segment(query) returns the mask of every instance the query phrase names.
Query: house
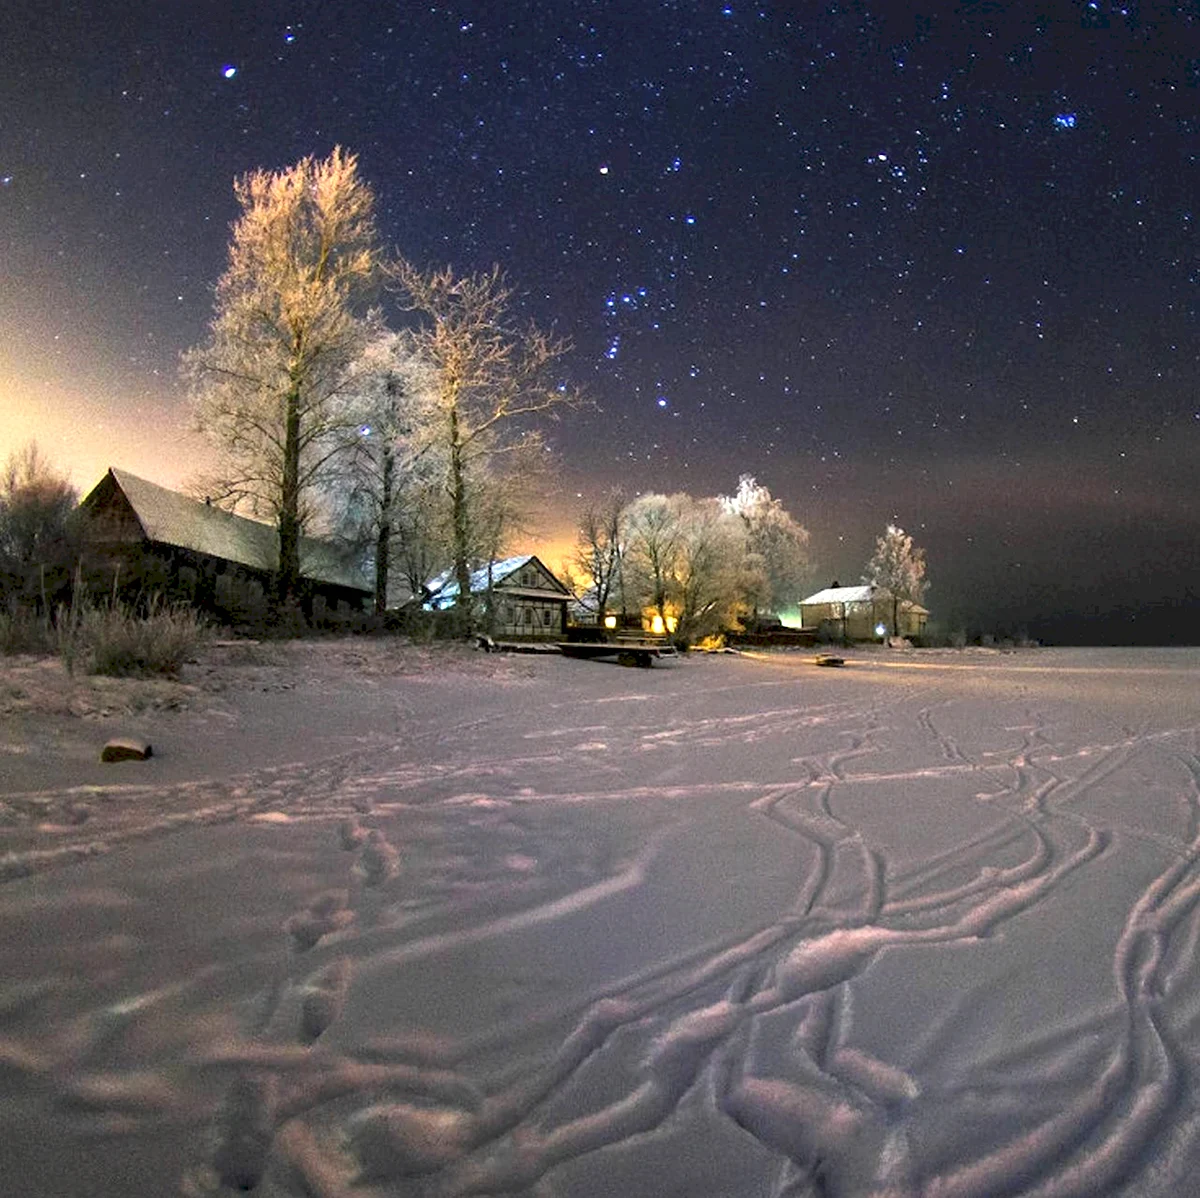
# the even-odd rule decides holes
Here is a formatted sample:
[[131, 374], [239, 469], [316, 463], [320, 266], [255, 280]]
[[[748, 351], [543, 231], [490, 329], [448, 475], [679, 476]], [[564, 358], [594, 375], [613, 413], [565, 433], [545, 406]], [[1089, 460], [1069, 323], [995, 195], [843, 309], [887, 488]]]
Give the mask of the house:
[[[844, 587], [835, 582], [832, 586], [816, 593], [801, 601], [800, 606], [802, 628], [817, 630], [829, 636], [850, 640], [878, 639], [877, 626], [882, 623], [890, 632], [893, 613], [892, 599], [887, 593], [870, 584]], [[901, 601], [898, 612], [898, 635], [917, 638], [923, 634], [929, 613], [924, 607], [909, 601]]]
[[[494, 637], [508, 639], [561, 639], [566, 635], [568, 603], [573, 595], [535, 555], [525, 555], [492, 562], [473, 571], [471, 577], [471, 594], [482, 597], [490, 612], [490, 631]], [[432, 610], [447, 610], [458, 601], [459, 588], [452, 571], [447, 571], [427, 584], [430, 597], [425, 606]]]
[[[112, 467], [80, 504], [78, 511], [85, 569], [104, 586], [132, 583], [194, 604], [230, 620], [253, 619], [265, 614], [278, 568], [278, 533], [274, 526], [234, 514]], [[330, 613], [348, 614], [365, 609], [373, 597], [373, 587], [334, 544], [303, 536], [300, 542], [301, 603], [308, 617], [318, 620]]]

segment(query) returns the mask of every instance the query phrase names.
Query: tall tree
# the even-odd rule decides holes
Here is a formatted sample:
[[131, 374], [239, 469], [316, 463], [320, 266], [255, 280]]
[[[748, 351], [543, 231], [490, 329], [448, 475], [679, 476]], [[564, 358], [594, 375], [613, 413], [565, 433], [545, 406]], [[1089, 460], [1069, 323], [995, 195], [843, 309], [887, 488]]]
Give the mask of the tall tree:
[[863, 581], [876, 587], [890, 598], [892, 607], [891, 635], [899, 635], [899, 610], [903, 603], [920, 604], [928, 585], [924, 575], [926, 567], [924, 550], [914, 547], [911, 537], [900, 527], [889, 523], [883, 535], [877, 538], [875, 551], [863, 576]]
[[20, 602], [39, 602], [44, 594], [47, 598], [68, 580], [73, 550], [69, 519], [78, 501], [78, 494], [66, 477], [58, 473], [43, 454], [35, 441], [10, 454], [0, 474], [0, 598]]
[[603, 625], [610, 600], [619, 581], [621, 569], [621, 513], [624, 506], [624, 499], [619, 491], [613, 490], [603, 502], [587, 506], [581, 518], [571, 562], [589, 581], [589, 586], [595, 596], [597, 622]]
[[532, 325], [518, 326], [512, 312], [514, 293], [497, 267], [489, 273], [458, 275], [450, 268], [426, 272], [401, 260], [390, 271], [408, 309], [416, 313], [420, 322], [414, 332], [415, 347], [434, 370], [433, 409], [427, 434], [429, 448], [442, 460], [458, 605], [469, 607], [472, 558], [481, 550], [488, 552], [496, 541], [495, 510], [489, 511], [489, 491], [494, 500], [498, 478], [528, 470], [543, 448], [541, 433], [529, 423], [577, 402], [576, 394], [551, 377], [552, 369], [570, 345]]
[[737, 492], [731, 497], [722, 497], [722, 505], [742, 521], [747, 533], [749, 560], [746, 583], [746, 599], [755, 615], [761, 610], [777, 613], [798, 602], [803, 595], [808, 571], [808, 531], [791, 516], [779, 501], [750, 474], [740, 476]]
[[271, 517], [279, 535], [279, 597], [285, 600], [299, 588], [299, 538], [312, 513], [310, 499], [333, 457], [344, 448], [355, 427], [351, 408], [337, 402], [346, 381], [347, 368], [365, 339], [367, 324], [359, 315], [379, 263], [372, 189], [359, 177], [357, 157], [336, 147], [327, 159], [306, 158], [281, 172], [254, 170], [235, 181], [234, 190], [242, 211], [232, 227], [228, 265], [216, 288], [216, 309], [206, 342], [184, 355], [184, 370], [193, 390], [196, 423], [222, 450], [222, 469], [206, 483], [214, 501]]

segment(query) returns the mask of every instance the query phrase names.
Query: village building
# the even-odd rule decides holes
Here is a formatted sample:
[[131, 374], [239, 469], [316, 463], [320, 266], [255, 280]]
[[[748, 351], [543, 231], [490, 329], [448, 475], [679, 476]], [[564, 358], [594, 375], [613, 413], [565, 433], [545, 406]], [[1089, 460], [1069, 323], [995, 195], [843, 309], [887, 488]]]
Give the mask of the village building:
[[[471, 575], [471, 594], [481, 599], [490, 615], [489, 623], [491, 635], [499, 639], [541, 640], [561, 640], [566, 636], [569, 603], [573, 593], [534, 555], [523, 555], [492, 562], [473, 571]], [[430, 596], [425, 605], [429, 610], [446, 610], [455, 605], [459, 595], [459, 588], [452, 571], [445, 571], [426, 586]]]
[[[123, 470], [112, 468], [81, 502], [78, 512], [84, 567], [93, 583], [103, 588], [130, 588], [187, 601], [234, 623], [265, 616], [278, 572], [278, 533], [274, 526], [238, 515], [155, 484]], [[347, 616], [366, 609], [374, 594], [371, 585], [336, 545], [314, 538], [300, 538], [301, 604], [308, 618], [318, 621], [331, 615]]]
[[[801, 624], [804, 629], [812, 629], [829, 638], [849, 640], [879, 639], [878, 626], [882, 624], [890, 634], [894, 609], [892, 599], [887, 593], [870, 584], [844, 587], [836, 583], [800, 601]], [[897, 635], [904, 637], [919, 637], [923, 635], [929, 614], [928, 609], [909, 601], [901, 601], [897, 614]]]

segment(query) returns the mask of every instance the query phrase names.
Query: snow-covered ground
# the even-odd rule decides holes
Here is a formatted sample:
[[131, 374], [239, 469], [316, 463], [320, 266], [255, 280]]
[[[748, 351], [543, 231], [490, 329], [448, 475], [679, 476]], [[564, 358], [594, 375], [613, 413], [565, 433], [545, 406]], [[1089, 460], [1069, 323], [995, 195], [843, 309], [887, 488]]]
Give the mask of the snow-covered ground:
[[[75, 683], [31, 662], [0, 671], [0, 1194], [113, 1196], [254, 1193], [273, 1198], [522, 1194], [630, 1198], [1190, 1194], [1200, 1165], [1200, 759], [1200, 650], [1036, 650], [1019, 653], [858, 653], [843, 670], [816, 669], [810, 655], [694, 656], [647, 670], [556, 658], [505, 657], [346, 643], [217, 653], [179, 684]], [[100, 766], [98, 748], [115, 733], [144, 734], [156, 747], [150, 762]]]

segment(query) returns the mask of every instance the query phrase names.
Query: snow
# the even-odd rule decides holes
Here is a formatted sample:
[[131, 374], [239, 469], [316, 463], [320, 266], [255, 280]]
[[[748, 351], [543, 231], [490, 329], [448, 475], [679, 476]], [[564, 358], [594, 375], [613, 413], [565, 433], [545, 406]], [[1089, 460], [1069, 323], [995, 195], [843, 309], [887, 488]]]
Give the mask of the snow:
[[826, 588], [800, 601], [802, 605], [816, 605], [832, 603], [869, 603], [875, 595], [875, 586], [868, 584]]
[[[44, 661], [0, 665], [0, 1193], [43, 1195], [302, 1195], [775, 1196], [1175, 1195], [1189, 1191], [1199, 1158], [1200, 1014], [1200, 650], [856, 651], [841, 671], [818, 670], [802, 653], [693, 656], [653, 668], [367, 642], [214, 650], [175, 684], [70, 679]], [[151, 760], [101, 766], [98, 749], [114, 734], [153, 741]]]

